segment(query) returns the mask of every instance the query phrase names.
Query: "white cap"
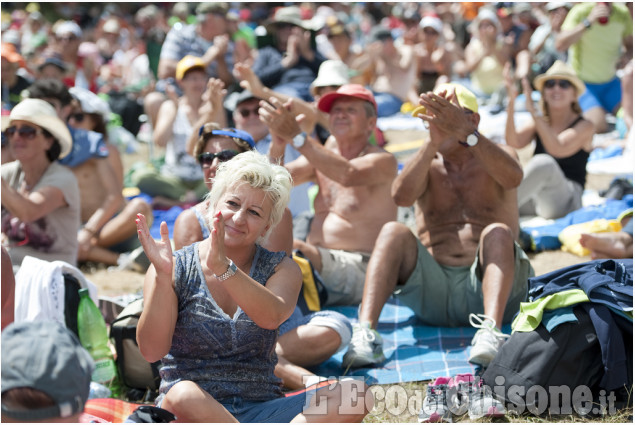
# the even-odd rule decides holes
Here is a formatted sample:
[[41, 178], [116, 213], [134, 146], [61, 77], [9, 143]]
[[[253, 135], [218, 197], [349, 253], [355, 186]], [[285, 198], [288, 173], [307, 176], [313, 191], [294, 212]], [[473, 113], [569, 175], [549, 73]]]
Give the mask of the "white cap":
[[350, 82], [350, 70], [344, 62], [337, 60], [326, 60], [320, 65], [317, 77], [310, 85], [310, 89], [313, 94], [315, 88], [319, 87], [336, 86], [341, 86]]
[[433, 29], [439, 34], [441, 34], [443, 29], [443, 24], [441, 20], [437, 17], [431, 16], [424, 16], [421, 20], [419, 24], [419, 28], [424, 28], [429, 27]]
[[104, 24], [102, 28], [103, 32], [106, 33], [118, 34], [120, 30], [120, 26], [118, 21], [115, 19], [108, 19]]
[[68, 33], [71, 33], [77, 37], [81, 38], [83, 33], [81, 29], [78, 24], [73, 21], [65, 21], [58, 25], [55, 31], [55, 35], [58, 37]]
[[568, 10], [572, 7], [571, 3], [567, 2], [548, 2], [545, 7], [546, 11], [552, 11], [557, 9], [563, 7], [567, 8]]
[[94, 93], [86, 89], [79, 87], [72, 87], [68, 90], [72, 96], [79, 101], [81, 107], [83, 112], [91, 114], [93, 113], [101, 115], [105, 121], [108, 121], [111, 113], [111, 110], [108, 103]]

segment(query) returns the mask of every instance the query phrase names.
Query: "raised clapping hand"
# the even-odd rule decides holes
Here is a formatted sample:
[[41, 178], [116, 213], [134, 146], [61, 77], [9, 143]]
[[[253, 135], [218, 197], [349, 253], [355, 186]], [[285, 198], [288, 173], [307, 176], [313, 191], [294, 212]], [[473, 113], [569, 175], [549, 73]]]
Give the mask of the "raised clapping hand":
[[222, 80], [215, 78], [209, 78], [207, 85], [206, 95], [215, 110], [219, 110], [223, 108], [223, 101], [227, 93], [224, 82]]
[[441, 139], [452, 137], [460, 141], [464, 141], [465, 137], [473, 131], [473, 125], [467, 117], [464, 110], [459, 104], [454, 89], [449, 93], [445, 90], [437, 94], [432, 92], [422, 93], [420, 96], [419, 105], [426, 107], [426, 113], [419, 113], [417, 116], [430, 124], [430, 128], [431, 140], [435, 143], [440, 143]]
[[515, 83], [512, 69], [511, 68], [511, 62], [506, 62], [503, 69], [504, 81], [509, 101], [513, 106], [513, 102], [518, 95], [518, 90]]
[[315, 58], [315, 54], [311, 46], [311, 32], [303, 30], [300, 28], [298, 28], [299, 32], [299, 36], [298, 49], [299, 55], [305, 58], [306, 60], [311, 61]]
[[213, 44], [208, 50], [208, 51], [212, 50], [216, 50], [213, 56], [216, 57], [216, 60], [224, 60], [224, 55], [226, 54], [229, 44], [230, 40], [228, 34], [222, 34], [224, 35], [215, 36], [213, 40]]
[[234, 65], [234, 69], [240, 82], [240, 86], [244, 89], [249, 90], [253, 94], [260, 97], [264, 92], [264, 86], [261, 81], [250, 66], [244, 63], [238, 63]]
[[290, 110], [293, 100], [291, 99], [283, 105], [278, 99], [271, 97], [269, 102], [261, 101], [259, 112], [260, 120], [268, 126], [272, 135], [276, 135], [283, 139], [289, 144], [296, 135], [302, 132], [300, 123], [305, 118], [303, 114], [294, 117]]
[[531, 87], [527, 78], [523, 78], [521, 82], [523, 88], [523, 92], [525, 97], [526, 107], [527, 111], [534, 117], [536, 116], [536, 112], [534, 103], [531, 95], [532, 91]]
[[150, 234], [146, 219], [143, 214], [137, 214], [136, 220], [138, 237], [142, 245], [146, 255], [155, 268], [157, 275], [166, 275], [171, 276], [173, 267], [173, 259], [167, 223], [163, 221], [160, 226], [161, 241], [156, 241]]
[[225, 253], [224, 234], [225, 231], [224, 226], [224, 218], [219, 210], [214, 216], [212, 223], [212, 228], [210, 234], [211, 248], [208, 252], [208, 255], [206, 261], [208, 268], [216, 275], [222, 274], [226, 271], [228, 264], [229, 264]]
[[286, 68], [290, 68], [294, 66], [298, 62], [299, 58], [299, 47], [300, 39], [299, 35], [293, 33], [289, 35], [287, 43], [287, 48], [285, 57], [281, 60], [281, 65]]
[[219, 111], [223, 109], [223, 101], [226, 95], [227, 91], [222, 80], [215, 78], [210, 78], [207, 83], [207, 88], [203, 95], [203, 102], [198, 113], [211, 115], [215, 111]]

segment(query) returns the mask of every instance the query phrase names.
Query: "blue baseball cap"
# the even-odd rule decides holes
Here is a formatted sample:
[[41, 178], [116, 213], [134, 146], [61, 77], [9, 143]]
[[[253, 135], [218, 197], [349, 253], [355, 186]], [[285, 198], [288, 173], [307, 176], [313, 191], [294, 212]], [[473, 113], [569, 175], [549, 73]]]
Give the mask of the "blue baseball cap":
[[225, 136], [230, 138], [234, 140], [234, 142], [246, 149], [250, 150], [255, 148], [255, 142], [252, 136], [248, 132], [234, 128], [221, 128], [223, 129], [209, 128], [207, 124], [200, 127], [199, 132], [199, 137], [210, 135], [219, 136]]

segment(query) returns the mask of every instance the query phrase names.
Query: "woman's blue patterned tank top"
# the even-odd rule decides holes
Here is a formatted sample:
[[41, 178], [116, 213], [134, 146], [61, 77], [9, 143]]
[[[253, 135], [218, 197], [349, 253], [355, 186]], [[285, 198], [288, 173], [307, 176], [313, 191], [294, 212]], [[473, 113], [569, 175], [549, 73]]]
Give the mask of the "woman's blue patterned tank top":
[[[160, 392], [162, 397], [174, 384], [182, 380], [192, 380], [219, 401], [231, 397], [238, 396], [246, 400], [261, 401], [282, 397], [281, 382], [273, 373], [277, 360], [275, 349], [278, 331], [260, 328], [238, 307], [233, 317], [229, 317], [214, 301], [205, 282], [198, 253], [199, 241], [175, 253], [175, 278], [178, 301], [178, 315], [170, 352], [162, 359]], [[249, 275], [263, 286], [285, 256], [284, 252], [271, 252], [258, 245]]]

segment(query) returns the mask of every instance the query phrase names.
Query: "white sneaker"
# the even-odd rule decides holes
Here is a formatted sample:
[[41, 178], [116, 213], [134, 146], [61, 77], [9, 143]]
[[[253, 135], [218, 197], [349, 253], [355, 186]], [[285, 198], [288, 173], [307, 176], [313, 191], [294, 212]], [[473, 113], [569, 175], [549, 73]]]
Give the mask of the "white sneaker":
[[118, 258], [117, 262], [117, 266], [113, 266], [113, 270], [127, 270], [136, 271], [141, 273], [145, 273], [150, 265], [150, 261], [148, 259], [142, 246], [139, 246], [132, 251], [125, 253], [121, 253]]
[[472, 363], [487, 367], [496, 355], [501, 345], [511, 336], [501, 332], [496, 326], [494, 319], [483, 314], [470, 314], [469, 319], [472, 326], [479, 329], [474, 336], [471, 342], [472, 347], [468, 361]]
[[469, 396], [469, 405], [468, 412], [470, 420], [474, 420], [486, 417], [487, 418], [499, 418], [505, 416], [506, 410], [502, 403], [492, 392], [491, 388], [482, 384], [482, 379], [477, 382], [474, 382], [472, 386], [472, 390]]
[[353, 334], [348, 349], [343, 358], [342, 366], [346, 368], [351, 367], [359, 367], [383, 362], [385, 359], [383, 352], [383, 340], [376, 330], [370, 328], [370, 323], [363, 323], [353, 325]]

